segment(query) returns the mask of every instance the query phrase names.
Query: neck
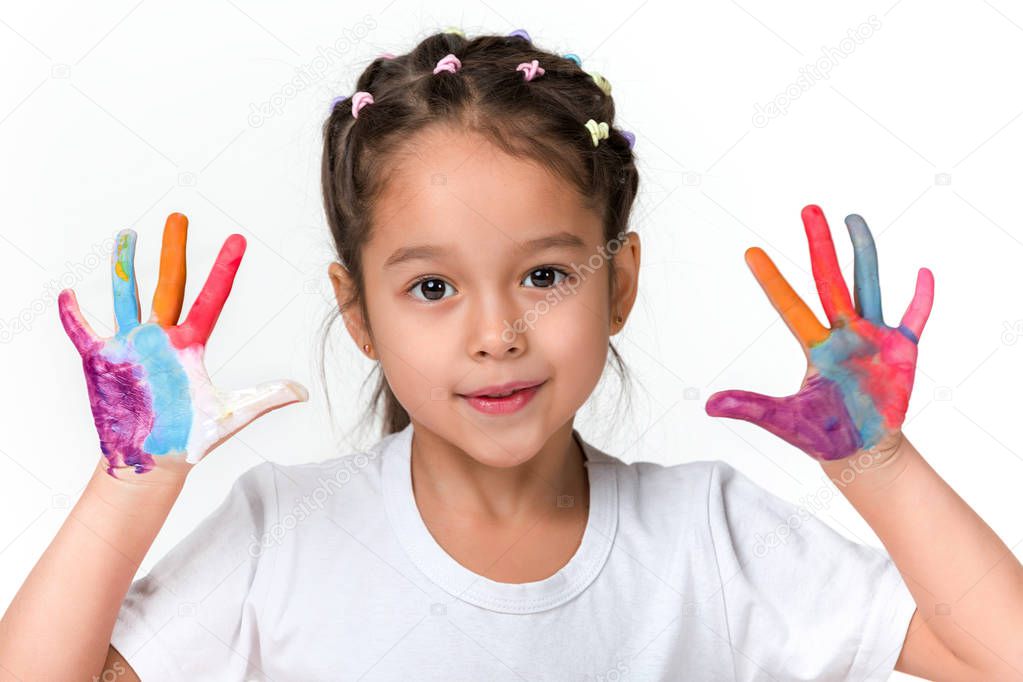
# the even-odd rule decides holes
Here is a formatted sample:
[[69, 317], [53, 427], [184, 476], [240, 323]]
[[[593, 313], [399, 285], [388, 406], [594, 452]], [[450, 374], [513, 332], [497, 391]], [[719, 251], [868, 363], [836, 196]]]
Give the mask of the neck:
[[[412, 454], [412, 473], [414, 493], [418, 500], [428, 498], [438, 501], [447, 512], [492, 523], [509, 523], [528, 522], [557, 508], [560, 496], [572, 496], [571, 506], [588, 508], [588, 482], [582, 449], [573, 437], [571, 420], [552, 434], [536, 454], [517, 464], [500, 468], [486, 464], [417, 423], [413, 425]], [[562, 507], [567, 504], [562, 497]]]

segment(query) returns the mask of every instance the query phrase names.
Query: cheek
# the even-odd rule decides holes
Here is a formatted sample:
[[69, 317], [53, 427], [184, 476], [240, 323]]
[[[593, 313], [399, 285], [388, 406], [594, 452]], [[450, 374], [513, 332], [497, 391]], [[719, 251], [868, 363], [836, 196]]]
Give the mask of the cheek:
[[435, 358], [440, 351], [414, 315], [403, 313], [392, 292], [383, 293], [378, 290], [381, 285], [377, 284], [369, 287], [366, 304], [373, 335], [374, 355], [380, 362], [382, 371], [393, 392], [404, 405], [413, 406], [422, 402], [422, 395], [429, 397], [433, 383], [430, 378], [431, 357]]
[[540, 319], [528, 337], [531, 349], [544, 357], [546, 363], [560, 379], [561, 390], [569, 387], [584, 400], [596, 385], [604, 369], [609, 351], [607, 296], [592, 288], [588, 291], [581, 290], [551, 307], [550, 311]]

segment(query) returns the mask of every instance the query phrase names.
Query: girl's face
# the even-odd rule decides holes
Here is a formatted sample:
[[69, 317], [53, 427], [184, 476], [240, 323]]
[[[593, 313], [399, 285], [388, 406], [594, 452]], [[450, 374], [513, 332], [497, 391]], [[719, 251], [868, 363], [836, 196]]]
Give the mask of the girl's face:
[[[557, 432], [570, 434], [572, 417], [597, 385], [608, 356], [608, 337], [622, 327], [613, 320], [618, 313], [626, 319], [636, 294], [640, 242], [636, 233], [605, 243], [599, 216], [583, 206], [575, 189], [532, 162], [508, 156], [481, 136], [437, 127], [416, 136], [415, 150], [391, 171], [373, 215], [373, 232], [363, 251], [366, 304], [373, 337], [353, 305], [345, 314], [346, 325], [357, 344], [371, 343], [392, 391], [407, 411], [419, 436], [433, 440], [437, 437], [486, 465], [512, 467], [533, 457]], [[491, 386], [519, 380], [544, 383], [525, 406], [510, 414], [486, 414], [475, 409], [463, 395]], [[340, 304], [350, 289], [344, 269], [333, 263], [330, 272]], [[617, 291], [610, 299], [608, 257], [615, 256]]]

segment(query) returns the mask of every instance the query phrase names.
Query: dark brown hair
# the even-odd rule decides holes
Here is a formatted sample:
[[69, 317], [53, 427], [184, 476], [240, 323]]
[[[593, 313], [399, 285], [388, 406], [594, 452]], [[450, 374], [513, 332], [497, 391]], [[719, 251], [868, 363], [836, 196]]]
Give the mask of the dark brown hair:
[[[374, 99], [353, 117], [351, 97], [337, 101], [323, 127], [322, 188], [326, 217], [339, 261], [347, 268], [355, 293], [340, 309], [357, 304], [372, 337], [369, 316], [365, 306], [362, 247], [369, 240], [373, 205], [387, 175], [384, 169], [402, 156], [404, 143], [420, 131], [433, 125], [452, 125], [481, 134], [510, 156], [531, 159], [575, 186], [585, 204], [602, 216], [605, 244], [624, 235], [638, 187], [638, 175], [629, 141], [613, 124], [615, 111], [612, 98], [597, 83], [596, 78], [568, 57], [539, 49], [522, 35], [481, 35], [470, 39], [450, 31], [427, 36], [407, 54], [375, 58], [358, 77], [355, 90], [369, 92]], [[378, 381], [369, 409], [384, 403], [382, 432], [386, 436], [409, 425], [409, 415], [393, 394], [377, 362]], [[432, 73], [439, 60], [452, 53], [462, 62], [457, 73]], [[595, 146], [586, 123], [590, 119], [609, 125], [609, 135]], [[545, 72], [527, 81], [517, 65], [536, 59]], [[620, 355], [609, 341], [624, 386], [626, 371]], [[331, 323], [342, 314], [337, 309], [326, 322], [322, 360]], [[614, 260], [609, 259], [609, 289], [614, 287]]]

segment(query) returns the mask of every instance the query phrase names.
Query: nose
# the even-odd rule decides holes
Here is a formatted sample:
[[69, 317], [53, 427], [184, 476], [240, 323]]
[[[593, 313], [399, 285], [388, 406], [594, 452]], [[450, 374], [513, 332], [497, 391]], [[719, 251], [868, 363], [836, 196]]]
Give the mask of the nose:
[[473, 357], [479, 359], [490, 357], [498, 359], [519, 356], [526, 350], [526, 328], [521, 310], [515, 306], [511, 297], [505, 296], [495, 296], [479, 302], [478, 312], [473, 317], [471, 324], [472, 332], [469, 336], [469, 354]]

